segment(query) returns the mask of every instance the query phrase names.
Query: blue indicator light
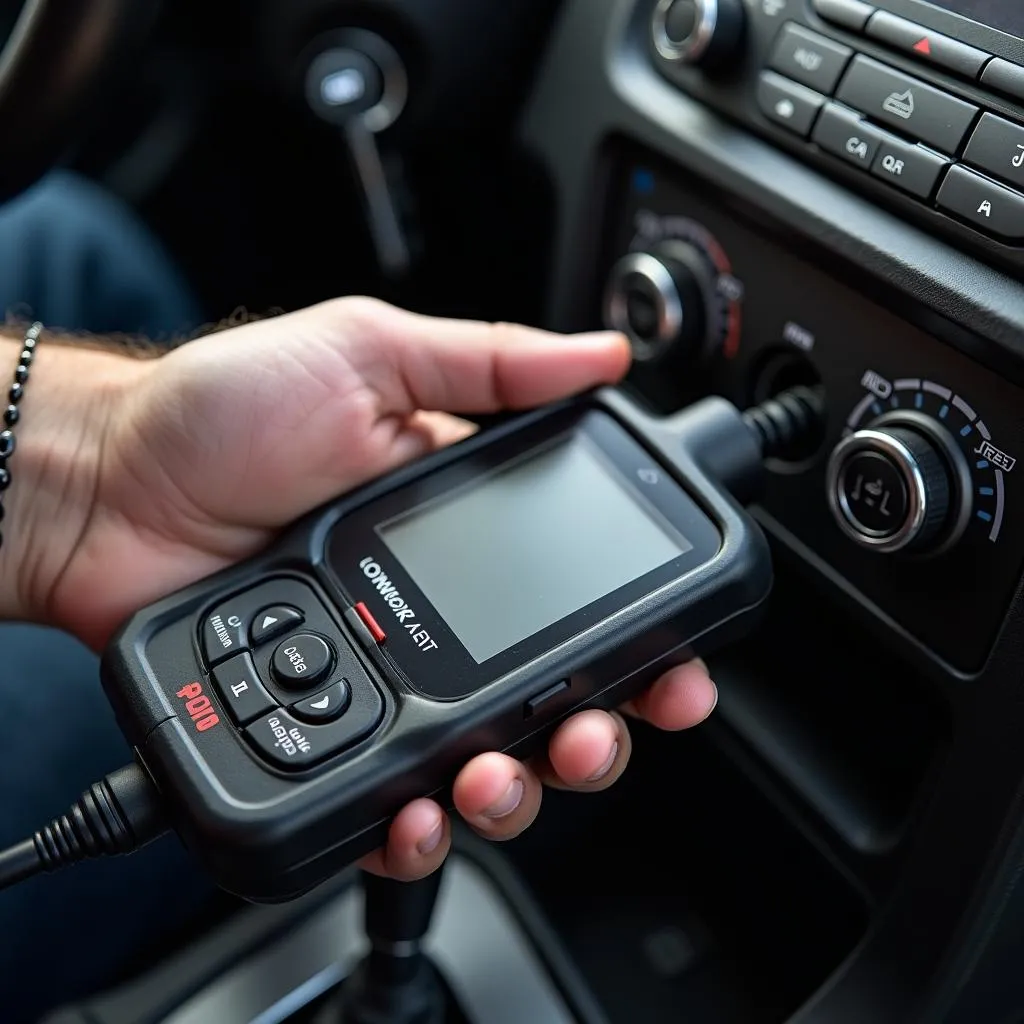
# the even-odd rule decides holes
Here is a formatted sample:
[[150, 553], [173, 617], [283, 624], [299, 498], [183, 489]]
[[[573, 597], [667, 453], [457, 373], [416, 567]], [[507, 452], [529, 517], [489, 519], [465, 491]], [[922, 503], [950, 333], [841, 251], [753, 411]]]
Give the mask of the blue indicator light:
[[917, 409], [921, 409], [923, 407], [924, 397], [922, 393], [918, 392], [915, 396], [914, 404]]
[[640, 194], [649, 194], [654, 191], [655, 183], [654, 174], [645, 169], [636, 169], [633, 174], [632, 179], [632, 186], [634, 191]]
[[982, 487], [978, 489], [981, 496], [993, 496], [995, 492], [993, 487]]
[[977, 513], [977, 518], [985, 522], [992, 522], [993, 518], [992, 514], [986, 511], [980, 510]]
[[964, 437], [968, 436], [972, 431], [972, 427], [969, 423], [960, 430], [960, 436]]
[[875, 415], [880, 415], [882, 411], [881, 405], [877, 401], [872, 404], [872, 410]]
[[949, 410], [949, 404], [944, 404], [940, 409], [938, 414], [940, 419], [944, 419], [948, 416]]
[[981, 460], [976, 463], [976, 468], [979, 470], [984, 470], [989, 468], [990, 463], [986, 460]]

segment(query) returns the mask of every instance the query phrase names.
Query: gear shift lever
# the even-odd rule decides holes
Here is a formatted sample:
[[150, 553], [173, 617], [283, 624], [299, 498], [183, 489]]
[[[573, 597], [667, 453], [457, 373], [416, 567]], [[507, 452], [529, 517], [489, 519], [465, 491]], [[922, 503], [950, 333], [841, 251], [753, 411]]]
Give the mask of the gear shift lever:
[[450, 997], [446, 986], [421, 946], [428, 930], [441, 883], [442, 869], [426, 878], [412, 883], [401, 883], [368, 874], [363, 875], [365, 898], [364, 922], [371, 947], [369, 953], [342, 987], [340, 1024], [442, 1024], [449, 1019]]

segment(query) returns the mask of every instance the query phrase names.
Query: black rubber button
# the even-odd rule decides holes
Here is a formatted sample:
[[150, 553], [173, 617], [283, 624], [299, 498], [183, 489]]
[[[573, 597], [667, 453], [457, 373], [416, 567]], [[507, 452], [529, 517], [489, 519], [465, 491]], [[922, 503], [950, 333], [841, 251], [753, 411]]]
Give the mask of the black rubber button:
[[820, 109], [825, 101], [825, 97], [770, 71], [763, 71], [759, 78], [757, 98], [762, 113], [770, 119], [803, 137], [809, 134]]
[[907, 53], [920, 60], [942, 67], [969, 78], [975, 78], [991, 55], [947, 36], [932, 31], [916, 23], [884, 11], [879, 11], [873, 16], [866, 29], [866, 35]]
[[799, 82], [822, 93], [832, 93], [853, 52], [849, 48], [794, 24], [784, 26], [777, 39], [770, 61], [770, 66], [786, 77]]
[[321, 692], [305, 698], [292, 705], [291, 709], [296, 716], [308, 722], [315, 723], [332, 721], [345, 712], [350, 699], [350, 693], [347, 681], [342, 680], [333, 684]]
[[939, 207], [961, 217], [986, 233], [1015, 245], [1024, 244], [1024, 194], [1006, 188], [961, 166], [953, 166], [947, 175], [936, 200]]
[[839, 87], [836, 97], [839, 101], [901, 132], [947, 153], [956, 153], [978, 112], [978, 108], [923, 82], [863, 56], [854, 58]]
[[243, 652], [224, 662], [212, 671], [212, 679], [222, 701], [226, 705], [235, 721], [240, 725], [244, 725], [273, 709], [277, 704], [261, 684], [251, 657]]
[[981, 76], [981, 83], [988, 87], [1019, 100], [1024, 100], [1024, 67], [996, 57], [986, 65]]
[[284, 687], [294, 690], [310, 690], [328, 676], [334, 666], [335, 654], [331, 646], [321, 637], [307, 633], [299, 633], [281, 642], [272, 657], [272, 672], [277, 682]]
[[985, 112], [970, 140], [964, 155], [964, 160], [991, 175], [1009, 183], [1019, 190], [1024, 188], [1024, 127]]
[[251, 642], [255, 646], [268, 642], [287, 632], [301, 626], [304, 620], [302, 613], [296, 609], [286, 605], [276, 605], [260, 611], [253, 619], [250, 632]]
[[862, 0], [813, 0], [813, 6], [820, 17], [844, 28], [857, 32], [862, 31], [874, 10], [872, 6]]

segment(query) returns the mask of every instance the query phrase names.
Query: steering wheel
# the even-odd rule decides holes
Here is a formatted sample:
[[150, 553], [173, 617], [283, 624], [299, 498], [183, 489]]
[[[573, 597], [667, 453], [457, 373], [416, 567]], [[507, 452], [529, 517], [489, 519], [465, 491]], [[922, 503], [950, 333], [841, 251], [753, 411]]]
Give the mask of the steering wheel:
[[120, 48], [150, 25], [157, 6], [155, 0], [24, 0], [10, 35], [0, 51], [0, 138], [4, 139], [4, 157], [0, 164], [0, 199], [7, 199], [31, 185], [61, 158], [74, 136], [74, 130], [82, 112], [95, 95]]

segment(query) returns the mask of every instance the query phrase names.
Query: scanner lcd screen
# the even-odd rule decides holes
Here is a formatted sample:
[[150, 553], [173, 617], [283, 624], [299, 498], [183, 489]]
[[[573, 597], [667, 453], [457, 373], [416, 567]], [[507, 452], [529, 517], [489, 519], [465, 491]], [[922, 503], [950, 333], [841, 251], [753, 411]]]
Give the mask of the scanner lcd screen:
[[376, 532], [478, 664], [691, 550], [693, 546], [643, 495], [644, 486], [654, 486], [657, 476], [628, 481], [588, 438], [578, 433], [520, 457], [471, 482], [377, 526]]

